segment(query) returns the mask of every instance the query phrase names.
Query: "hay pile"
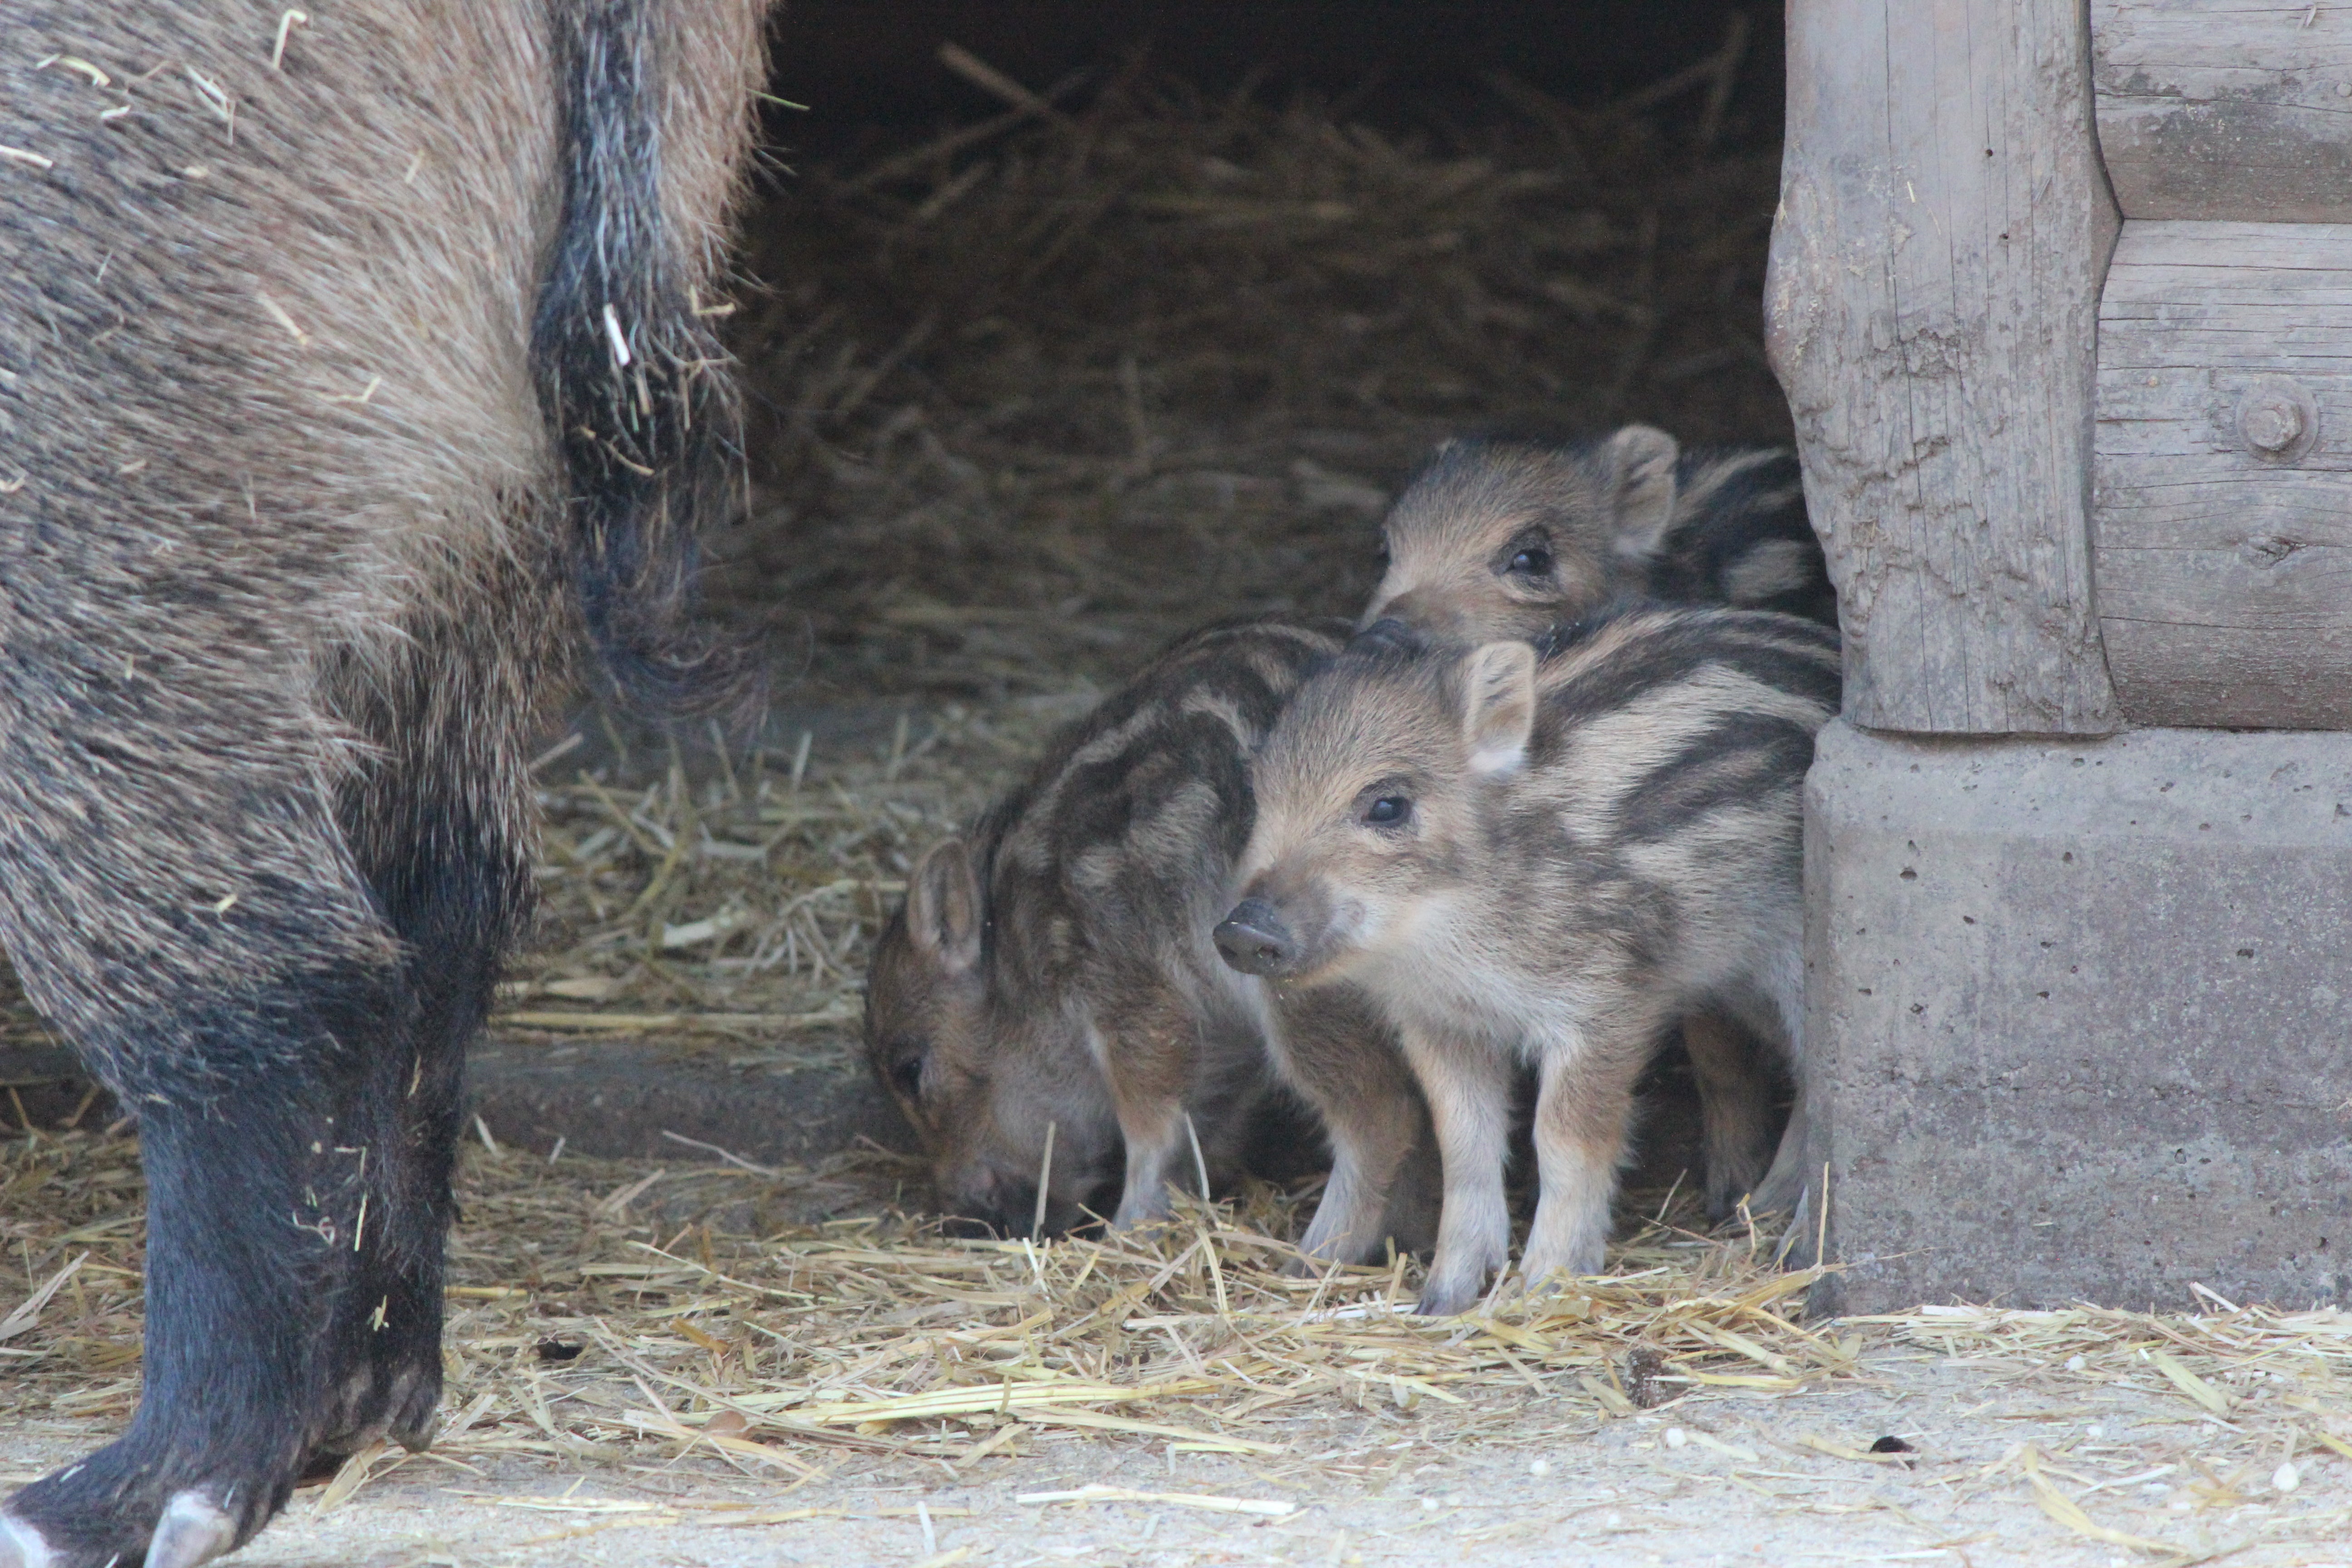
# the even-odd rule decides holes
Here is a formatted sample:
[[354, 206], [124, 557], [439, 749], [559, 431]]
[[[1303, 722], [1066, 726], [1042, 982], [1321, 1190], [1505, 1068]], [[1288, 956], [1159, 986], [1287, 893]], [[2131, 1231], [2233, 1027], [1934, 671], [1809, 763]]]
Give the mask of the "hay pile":
[[838, 1051], [856, 1026], [870, 942], [901, 892], [911, 856], [960, 825], [1009, 782], [1052, 727], [1091, 704], [1097, 693], [1083, 683], [1061, 693], [977, 708], [898, 713], [869, 736], [818, 740], [814, 730], [786, 726], [775, 750], [716, 734], [688, 761], [675, 743], [635, 746], [615, 731], [599, 766], [565, 770], [568, 753], [545, 762], [539, 798], [549, 823], [539, 868], [543, 908], [537, 942], [511, 964], [497, 1026], [502, 1035], [656, 1037], [721, 1051], [744, 1067]]

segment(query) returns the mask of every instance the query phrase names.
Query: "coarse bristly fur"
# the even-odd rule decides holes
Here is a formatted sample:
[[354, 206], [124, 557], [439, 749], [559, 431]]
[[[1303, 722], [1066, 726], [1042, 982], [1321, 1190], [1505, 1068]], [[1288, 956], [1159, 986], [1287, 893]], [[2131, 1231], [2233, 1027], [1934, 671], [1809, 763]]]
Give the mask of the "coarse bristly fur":
[[464, 1047], [488, 1008], [502, 952], [527, 915], [533, 824], [525, 766], [534, 731], [572, 687], [583, 634], [625, 688], [661, 700], [729, 681], [729, 658], [685, 620], [688, 536], [719, 499], [730, 428], [720, 360], [703, 320], [760, 78], [762, 0], [362, 0], [301, 12], [257, 0], [11, 0], [0, 86], [0, 933], [34, 1000], [138, 1117], [150, 1191], [143, 1399], [120, 1441], [14, 1495], [0, 1516], [0, 1568], [188, 1567], [247, 1541], [283, 1502], [302, 1468], [382, 1436], [425, 1443], [440, 1391], [441, 1267]]
[[[1353, 1062], [1361, 1051], [1328, 1037], [1379, 1026], [1340, 994], [1293, 1021], [1261, 985], [1220, 965], [1208, 934], [1231, 897], [1233, 866], [1251, 830], [1248, 761], [1307, 669], [1339, 648], [1341, 627], [1262, 619], [1213, 626], [1181, 638], [1098, 708], [1060, 732], [1024, 784], [985, 814], [968, 836], [933, 847], [911, 873], [908, 900], [879, 939], [867, 986], [866, 1040], [871, 1068], [921, 1134], [943, 1210], [1007, 1235], [1066, 1229], [1111, 1182], [1119, 1186], [1114, 1223], [1131, 1226], [1166, 1215], [1171, 1187], [1196, 1184], [1195, 1148], [1213, 1184], [1232, 1168], [1251, 1110], [1266, 1090], [1269, 1049], [1311, 1081], [1325, 1059]], [[1391, 1047], [1386, 1054], [1400, 1085], [1410, 1087]]]
[[1647, 426], [1628, 426], [1604, 438], [1561, 444], [1461, 438], [1442, 446], [1399, 499], [1383, 525], [1387, 568], [1359, 625], [1393, 618], [1464, 643], [1527, 637], [1625, 596], [1779, 611], [1836, 626], [1836, 607], [1822, 550], [1808, 521], [1795, 454], [1782, 448], [1684, 450], [1671, 434]]
[[1291, 986], [1360, 985], [1389, 1016], [1428, 1099], [1444, 1165], [1444, 1204], [1423, 1311], [1454, 1312], [1473, 1302], [1508, 1254], [1503, 1178], [1513, 1072], [1524, 1061], [1540, 1073], [1535, 1133], [1541, 1192], [1524, 1275], [1598, 1271], [1638, 1075], [1674, 1018], [1707, 1008], [1738, 1015], [1797, 1056], [1801, 1018], [1801, 784], [1817, 730], [1837, 709], [1840, 670], [1835, 636], [1812, 623], [1774, 614], [1646, 607], [1605, 615], [1543, 659], [1524, 641], [1459, 647], [1382, 626], [1303, 684], [1253, 765], [1258, 812], [1230, 921], [1255, 933], [1252, 967]]

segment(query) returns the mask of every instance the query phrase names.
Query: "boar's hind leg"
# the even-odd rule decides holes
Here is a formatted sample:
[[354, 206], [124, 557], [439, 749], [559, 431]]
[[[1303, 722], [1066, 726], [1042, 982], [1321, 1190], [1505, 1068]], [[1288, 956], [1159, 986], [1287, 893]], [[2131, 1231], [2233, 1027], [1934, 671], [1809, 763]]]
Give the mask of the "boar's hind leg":
[[379, 1152], [384, 1209], [360, 1259], [363, 1279], [342, 1299], [331, 1331], [341, 1379], [340, 1430], [320, 1434], [326, 1447], [347, 1451], [382, 1434], [415, 1448], [428, 1441], [440, 1390], [444, 1242], [452, 1210], [450, 1182], [460, 1129], [463, 1053], [491, 1008], [501, 958], [529, 912], [530, 837], [524, 725], [541, 695], [525, 684], [546, 666], [489, 638], [492, 630], [557, 624], [552, 609], [534, 613], [524, 580], [510, 575], [478, 594], [478, 613], [420, 630], [408, 668], [373, 683], [376, 701], [343, 703], [381, 750], [345, 790], [342, 813], [360, 868], [400, 943], [413, 1013], [405, 1037], [367, 1056], [356, 1113], [364, 1124], [356, 1140]]
[[0, 678], [0, 931], [31, 996], [138, 1118], [149, 1200], [142, 1397], [117, 1442], [14, 1495], [0, 1512], [0, 1568], [100, 1568], [111, 1563], [187, 1568], [243, 1542], [283, 1503], [308, 1453], [352, 1426], [389, 1414], [350, 1405], [344, 1356], [354, 1324], [379, 1306], [373, 1258], [401, 1232], [399, 1164], [363, 1107], [389, 1054], [405, 1065], [417, 1011], [398, 944], [355, 863], [334, 804], [329, 731], [298, 698], [300, 678], [248, 642], [142, 635], [141, 665], [106, 648], [110, 626], [68, 626], [53, 646], [27, 635]]

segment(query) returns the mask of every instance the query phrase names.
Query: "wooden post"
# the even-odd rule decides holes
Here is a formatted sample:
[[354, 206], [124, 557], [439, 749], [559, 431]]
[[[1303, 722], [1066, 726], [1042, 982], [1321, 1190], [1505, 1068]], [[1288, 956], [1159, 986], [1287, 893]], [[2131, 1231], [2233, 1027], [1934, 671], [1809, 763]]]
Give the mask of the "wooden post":
[[1806, 784], [1808, 1169], [1826, 1184], [1826, 1252], [1844, 1268], [1819, 1286], [1818, 1310], [1872, 1313], [1941, 1298], [2185, 1307], [2193, 1281], [2242, 1301], [2352, 1301], [2340, 1238], [2352, 1164], [2343, 1113], [2352, 1073], [2352, 7], [2259, 0], [1791, 0], [1790, 134], [1767, 305], [1773, 361], [1793, 405], [1814, 521], [1824, 535], [1848, 632], [1847, 718], [1823, 729]]
[[2118, 221], [2094, 142], [2086, 16], [2080, 0], [1790, 0], [1789, 28], [1789, 134], [1767, 291], [1768, 346], [1793, 411], [1812, 515], [1827, 549], [1847, 635], [1846, 715], [1854, 723], [1885, 731], [1966, 734], [2109, 732], [2120, 725], [2093, 600], [2087, 522], [2097, 292]]

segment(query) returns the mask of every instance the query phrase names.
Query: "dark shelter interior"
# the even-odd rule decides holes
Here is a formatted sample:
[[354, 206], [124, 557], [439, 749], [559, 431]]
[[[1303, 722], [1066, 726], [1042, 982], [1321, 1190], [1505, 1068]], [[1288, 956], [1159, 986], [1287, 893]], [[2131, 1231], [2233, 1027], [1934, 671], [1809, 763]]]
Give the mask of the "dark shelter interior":
[[1117, 675], [1173, 633], [1207, 617], [1276, 607], [1354, 614], [1373, 580], [1372, 524], [1401, 478], [1437, 438], [1480, 426], [1591, 431], [1642, 419], [1693, 443], [1785, 441], [1787, 416], [1761, 354], [1759, 294], [1777, 182], [1781, 73], [1778, 14], [1751, 5], [1580, 4], [865, 4], [794, 5], [777, 26], [769, 157], [747, 217], [734, 346], [746, 369], [751, 513], [719, 550], [719, 602], [772, 632], [805, 701], [847, 692], [980, 699]]

